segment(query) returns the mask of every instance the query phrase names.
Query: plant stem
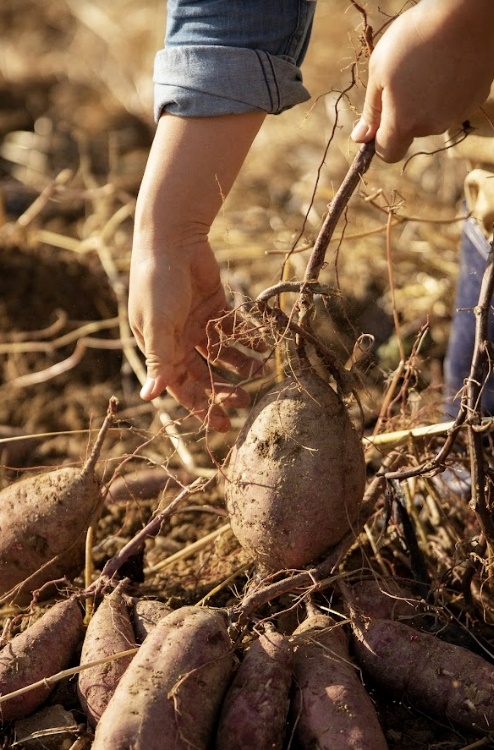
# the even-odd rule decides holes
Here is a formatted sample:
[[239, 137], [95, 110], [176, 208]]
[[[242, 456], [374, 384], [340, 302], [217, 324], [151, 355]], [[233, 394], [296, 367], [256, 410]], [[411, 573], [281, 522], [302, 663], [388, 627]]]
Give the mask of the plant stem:
[[340, 217], [362, 177], [368, 169], [370, 165], [375, 152], [374, 140], [361, 146], [337, 192], [328, 207], [328, 212], [314, 246], [306, 268], [304, 281], [310, 281], [317, 280], [325, 259], [326, 251]]

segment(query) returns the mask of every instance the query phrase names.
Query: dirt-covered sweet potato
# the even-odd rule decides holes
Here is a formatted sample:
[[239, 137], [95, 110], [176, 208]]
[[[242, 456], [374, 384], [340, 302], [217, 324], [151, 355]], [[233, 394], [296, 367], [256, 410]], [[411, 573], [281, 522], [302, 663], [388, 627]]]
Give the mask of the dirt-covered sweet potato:
[[38, 588], [48, 581], [63, 577], [71, 578], [79, 573], [83, 567], [86, 532], [88, 528], [96, 519], [102, 504], [99, 482], [95, 476], [94, 471], [103, 440], [111, 421], [116, 402], [112, 398], [109, 412], [101, 429], [91, 454], [81, 470], [73, 467], [65, 467], [23, 479], [0, 491], [0, 596], [16, 587], [16, 601], [24, 601], [32, 591]]
[[231, 674], [233, 657], [224, 615], [218, 610], [196, 607], [184, 607], [164, 617], [148, 635], [120, 681], [97, 726], [92, 750], [206, 750], [210, 745], [216, 717]]
[[350, 659], [346, 635], [340, 627], [336, 627], [332, 618], [321, 614], [310, 617], [295, 631], [293, 640], [294, 654], [294, 692], [291, 708], [291, 714], [296, 736], [301, 748], [317, 748], [321, 750], [386, 750], [387, 744], [380, 726], [374, 706], [362, 683], [357, 669]]
[[[76, 650], [83, 632], [83, 623], [82, 610], [75, 600], [66, 600], [53, 605], [40, 618], [11, 640], [0, 652], [0, 695], [4, 696], [47, 678], [68, 667], [72, 657]], [[40, 706], [48, 697], [53, 687], [45, 684], [21, 695], [0, 703], [0, 723], [28, 716]]]
[[232, 683], [228, 690], [221, 710], [219, 724], [216, 737], [215, 750], [232, 750], [238, 748], [244, 750], [282, 750], [289, 705], [289, 695], [292, 678], [292, 651], [287, 639], [278, 632], [270, 631], [259, 636], [248, 648]]
[[419, 617], [420, 613], [424, 611], [424, 602], [410, 590], [410, 586], [391, 578], [385, 579], [367, 578], [351, 584], [351, 603], [361, 612], [370, 617], [383, 619], [412, 620]]
[[152, 599], [140, 599], [134, 600], [131, 614], [131, 618], [136, 639], [138, 643], [142, 643], [145, 638], [163, 617], [171, 613], [172, 609], [163, 602]]
[[169, 476], [167, 472], [159, 466], [152, 468], [147, 468], [121, 476], [115, 477], [109, 486], [108, 499], [113, 502], [126, 501], [138, 499], [149, 499], [158, 497], [166, 485], [176, 486], [177, 482]]
[[99, 485], [92, 474], [83, 474], [75, 468], [67, 467], [37, 476], [27, 478], [8, 487], [0, 493], [0, 594], [4, 594], [32, 575], [53, 558], [60, 556], [26, 583], [27, 590], [32, 591], [47, 581], [65, 576], [70, 578], [80, 572], [83, 566], [85, 534], [92, 514], [99, 502]]
[[354, 644], [356, 658], [364, 671], [380, 686], [391, 691], [395, 700], [403, 700], [429, 713], [471, 730], [484, 730], [491, 731], [494, 726], [494, 667], [481, 657], [460, 646], [442, 641], [436, 636], [416, 630], [403, 623], [388, 620], [363, 618], [354, 615], [352, 622], [355, 635]]
[[[136, 647], [134, 632], [126, 602], [119, 588], [105, 596], [90, 620], [85, 636], [80, 659], [81, 666], [104, 659]], [[90, 667], [80, 672], [78, 678], [78, 693], [81, 704], [90, 724], [95, 727], [115, 690], [117, 685], [132, 659], [132, 655], [123, 657]]]
[[253, 409], [233, 448], [227, 474], [225, 494], [232, 529], [242, 546], [267, 569], [297, 568], [309, 564], [337, 543], [350, 530], [358, 515], [365, 486], [365, 462], [360, 438], [349, 417], [344, 404], [335, 391], [316, 374], [309, 372], [285, 380], [271, 389]]

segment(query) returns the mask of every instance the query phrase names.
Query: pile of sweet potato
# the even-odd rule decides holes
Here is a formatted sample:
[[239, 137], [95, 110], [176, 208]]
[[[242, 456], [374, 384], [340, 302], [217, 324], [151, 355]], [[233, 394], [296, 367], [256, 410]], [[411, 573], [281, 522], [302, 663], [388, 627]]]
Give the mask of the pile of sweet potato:
[[[0, 493], [1, 563], [0, 580], [5, 601], [29, 603], [31, 608], [5, 628], [0, 656], [0, 727], [5, 731], [46, 704], [58, 680], [69, 677], [76, 685], [78, 708], [87, 725], [86, 736], [94, 750], [385, 750], [388, 744], [374, 702], [366, 688], [368, 682], [404, 702], [480, 735], [494, 728], [494, 668], [487, 659], [425, 631], [421, 617], [423, 603], [394, 587], [376, 587], [374, 581], [344, 585], [335, 574], [325, 585], [332, 590], [332, 605], [299, 587], [290, 620], [282, 617], [273, 594], [268, 613], [261, 607], [245, 616], [248, 589], [232, 607], [178, 606], [173, 609], [161, 601], [139, 598], [118, 575], [118, 566], [82, 591], [69, 583], [74, 570], [80, 572], [86, 532], [97, 521], [104, 497], [93, 469], [104, 434], [104, 429], [83, 469], [62, 469], [20, 482]], [[262, 572], [279, 581], [289, 567], [312, 565], [356, 526], [365, 483], [365, 465], [359, 438], [338, 396], [314, 375], [306, 374], [277, 385], [253, 411], [231, 457], [227, 485], [227, 501], [235, 532]], [[35, 601], [56, 591], [56, 601], [40, 609]], [[325, 442], [318, 438], [323, 413]], [[56, 590], [52, 580], [63, 574]]]
[[[80, 706], [94, 732], [93, 750], [183, 750], [194, 748], [217, 750], [268, 750], [290, 748], [332, 750], [385, 750], [387, 744], [374, 703], [364, 686], [363, 677], [391, 692], [394, 700], [403, 700], [440, 718], [481, 733], [488, 733], [494, 722], [494, 667], [480, 656], [391, 617], [416, 614], [419, 603], [401, 605], [395, 594], [378, 610], [387, 617], [377, 617], [375, 602], [369, 608], [358, 590], [346, 587], [348, 616], [335, 619], [311, 604], [305, 617], [299, 606], [300, 625], [291, 632], [280, 632], [271, 621], [240, 634], [234, 627], [229, 610], [186, 605], [172, 611], [161, 602], [129, 597], [121, 585], [101, 598], [87, 629], [83, 623], [83, 609], [75, 598], [64, 599], [49, 607], [41, 617], [6, 643], [0, 653], [0, 714], [3, 729], [19, 718], [32, 714], [47, 701], [62, 670], [69, 668], [76, 675]], [[375, 600], [383, 598], [372, 582], [368, 584]]]

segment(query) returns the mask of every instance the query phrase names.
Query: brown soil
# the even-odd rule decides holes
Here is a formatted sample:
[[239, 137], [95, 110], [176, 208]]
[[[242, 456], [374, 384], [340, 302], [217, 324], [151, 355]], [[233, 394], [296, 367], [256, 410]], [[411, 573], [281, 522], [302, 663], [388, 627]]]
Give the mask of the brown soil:
[[[165, 3], [155, 0], [137, 4], [127, 0], [3, 0], [0, 9], [0, 387], [1, 487], [26, 473], [83, 461], [112, 395], [119, 400], [117, 421], [106, 442], [98, 471], [104, 483], [123, 474], [110, 491], [93, 549], [95, 573], [161, 509], [198, 476], [216, 477], [203, 492], [191, 495], [119, 572], [131, 578], [132, 593], [159, 598], [174, 607], [204, 600], [215, 606], [238, 606], [247, 585], [258, 584], [253, 566], [227, 527], [197, 551], [163, 562], [226, 524], [221, 466], [248, 412], [236, 413], [229, 435], [208, 435], [166, 394], [159, 406], [143, 403], [138, 396], [142, 360], [131, 339], [125, 316], [133, 206], [153, 133], [151, 72], [153, 54], [161, 45]], [[331, 244], [321, 280], [339, 290], [318, 312], [317, 335], [346, 363], [360, 333], [375, 337], [371, 354], [357, 370], [357, 389], [361, 404], [350, 401], [351, 412], [366, 434], [371, 433], [400, 361], [400, 345], [408, 358], [380, 432], [436, 423], [440, 416], [442, 365], [447, 341], [455, 283], [461, 188], [465, 165], [440, 154], [415, 156], [408, 164], [389, 167], [375, 160], [335, 234], [347, 234], [343, 242]], [[324, 153], [335, 123], [335, 100], [350, 81], [350, 65], [361, 48], [359, 12], [340, 0], [320, 0], [313, 42], [303, 71], [313, 97], [310, 103], [265, 123], [211, 236], [234, 300], [254, 296], [279, 279], [282, 260], [294, 245], [301, 250], [291, 257], [290, 277], [301, 278], [328, 201], [345, 173], [354, 151], [347, 137], [362, 99], [363, 86], [359, 82], [339, 104], [338, 120], [326, 157]], [[407, 513], [413, 518], [419, 556], [431, 581], [435, 605], [457, 622], [456, 639], [473, 631], [492, 650], [494, 641], [488, 596], [467, 613], [460, 582], [472, 537], [478, 534], [478, 521], [463, 497], [442, 498], [428, 478], [402, 483]], [[369, 684], [391, 750], [452, 750], [494, 747], [482, 734], [470, 734], [424, 714]], [[383, 528], [385, 497], [380, 495], [368, 525], [343, 564], [342, 572], [357, 576], [361, 570], [416, 580], [421, 576], [410, 540], [396, 516]], [[80, 728], [67, 739], [50, 738], [50, 748], [90, 748], [91, 737], [69, 681], [59, 685], [51, 701], [72, 711]], [[437, 452], [443, 437], [410, 441], [400, 446], [404, 463], [419, 463]], [[262, 606], [254, 617], [293, 623], [277, 613], [293, 607], [292, 593]], [[376, 30], [403, 4], [388, 0], [371, 19]], [[387, 446], [368, 450], [369, 481], [378, 469]], [[315, 601], [343, 612], [337, 593], [329, 587]], [[391, 211], [398, 223], [392, 234], [390, 273], [384, 229]], [[162, 428], [173, 419], [181, 441], [179, 449]], [[3, 730], [3, 748], [13, 747], [15, 725]], [[416, 151], [431, 152], [441, 145], [440, 139], [428, 139]], [[477, 578], [479, 587], [485, 583], [487, 571], [480, 563]], [[7, 626], [13, 611], [6, 603], [1, 622]], [[394, 329], [393, 312], [399, 321], [401, 343]], [[361, 51], [359, 72], [365, 76], [365, 57]]]

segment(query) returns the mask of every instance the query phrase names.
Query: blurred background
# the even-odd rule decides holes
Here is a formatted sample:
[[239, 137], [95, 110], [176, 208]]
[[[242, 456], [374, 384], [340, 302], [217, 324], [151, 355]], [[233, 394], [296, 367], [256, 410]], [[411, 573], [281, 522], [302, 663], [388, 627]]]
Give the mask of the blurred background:
[[[154, 130], [152, 115], [152, 72], [154, 55], [162, 45], [167, 6], [160, 0], [3, 0], [0, 9], [0, 371], [1, 382], [0, 425], [30, 432], [84, 428], [95, 414], [101, 414], [110, 390], [118, 396], [127, 415], [148, 425], [154, 409], [138, 400], [141, 357], [133, 345], [126, 320], [126, 290], [134, 204]], [[401, 358], [397, 335], [407, 353], [416, 348], [413, 363], [416, 381], [413, 409], [404, 418], [422, 422], [436, 419], [442, 372], [456, 277], [461, 188], [466, 166], [443, 152], [427, 155], [442, 146], [442, 139], [427, 139], [414, 147], [420, 154], [403, 164], [388, 166], [375, 159], [331, 243], [322, 280], [339, 288], [339, 295], [330, 302], [319, 331], [346, 362], [361, 332], [374, 336], [372, 359], [360, 373], [366, 421], [372, 424], [386, 383]], [[234, 300], [256, 295], [279, 278], [282, 261], [293, 250], [287, 274], [300, 279], [327, 206], [356, 152], [348, 136], [362, 104], [368, 55], [362, 36], [363, 16], [349, 0], [319, 0], [313, 38], [302, 72], [313, 99], [280, 116], [269, 117], [253, 147], [239, 179], [214, 226], [212, 240]], [[368, 14], [376, 39], [402, 4], [388, 0]], [[174, 418], [184, 418], [184, 412], [169, 399], [167, 406]]]

